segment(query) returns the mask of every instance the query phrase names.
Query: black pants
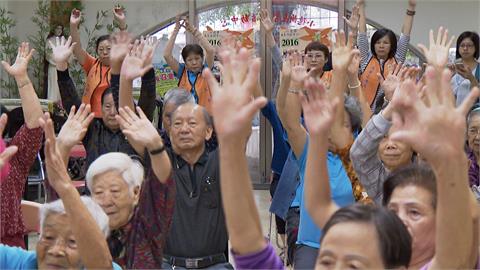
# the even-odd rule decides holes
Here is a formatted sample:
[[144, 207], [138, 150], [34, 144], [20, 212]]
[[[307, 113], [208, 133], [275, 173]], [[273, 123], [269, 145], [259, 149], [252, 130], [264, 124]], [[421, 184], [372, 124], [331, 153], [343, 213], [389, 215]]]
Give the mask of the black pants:
[[[276, 215], [275, 216], [275, 220], [277, 232], [279, 234], [285, 234], [286, 232], [286, 224], [284, 220], [280, 217]], [[280, 175], [276, 173], [272, 173], [272, 181], [270, 185], [270, 194], [272, 198], [273, 198], [276, 188], [277, 188], [280, 177]]]

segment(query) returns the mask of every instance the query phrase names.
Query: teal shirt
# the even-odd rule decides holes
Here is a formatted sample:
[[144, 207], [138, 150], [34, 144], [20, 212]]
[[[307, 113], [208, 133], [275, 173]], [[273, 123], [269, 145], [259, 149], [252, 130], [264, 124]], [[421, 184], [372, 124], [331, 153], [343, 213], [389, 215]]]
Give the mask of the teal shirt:
[[[37, 255], [35, 251], [29, 251], [16, 247], [12, 247], [0, 244], [0, 269], [38, 269], [37, 262]], [[118, 270], [122, 269], [120, 266], [113, 262], [113, 269]]]
[[[300, 220], [298, 232], [297, 243], [309, 246], [315, 248], [319, 248], [320, 246], [319, 242], [322, 235], [322, 230], [316, 226], [313, 220], [307, 212], [305, 199], [303, 195], [306, 164], [308, 151], [309, 137], [308, 138], [301, 156], [298, 160], [300, 179], [301, 179], [298, 191], [301, 200], [300, 207]], [[355, 203], [351, 183], [346, 172], [343, 167], [342, 160], [337, 156], [328, 151], [327, 158], [327, 164], [331, 193], [332, 199], [339, 207], [343, 207]]]

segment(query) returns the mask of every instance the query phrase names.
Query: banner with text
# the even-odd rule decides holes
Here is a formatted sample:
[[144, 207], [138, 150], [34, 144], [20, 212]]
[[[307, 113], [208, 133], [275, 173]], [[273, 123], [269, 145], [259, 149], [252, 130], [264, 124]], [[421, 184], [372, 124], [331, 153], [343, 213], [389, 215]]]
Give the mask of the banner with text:
[[294, 50], [303, 51], [308, 44], [313, 41], [318, 41], [330, 48], [331, 44], [330, 35], [332, 31], [331, 27], [320, 29], [312, 29], [308, 27], [301, 27], [303, 28], [294, 29], [280, 28], [280, 48], [283, 54], [289, 50]]

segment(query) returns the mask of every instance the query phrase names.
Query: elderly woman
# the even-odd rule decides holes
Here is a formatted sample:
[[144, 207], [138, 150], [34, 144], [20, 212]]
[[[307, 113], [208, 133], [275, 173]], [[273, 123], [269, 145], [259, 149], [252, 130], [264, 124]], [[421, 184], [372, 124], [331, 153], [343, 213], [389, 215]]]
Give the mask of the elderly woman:
[[480, 132], [479, 134], [480, 126], [480, 108], [476, 108], [469, 112], [467, 119], [467, 143], [466, 147], [467, 153], [469, 160], [469, 183], [470, 187], [474, 189], [478, 194], [478, 186], [480, 186], [480, 169], [479, 165], [480, 155]]
[[[122, 153], [110, 153], [102, 155], [91, 164], [87, 172], [86, 179], [88, 187], [91, 191], [92, 199], [98, 203], [109, 217], [109, 227], [112, 232], [108, 240], [109, 248], [115, 262], [126, 268], [161, 268], [163, 249], [166, 235], [171, 224], [175, 197], [175, 185], [170, 177], [171, 165], [161, 138], [156, 129], [138, 106], [139, 117], [127, 107], [126, 109], [120, 108], [117, 118], [124, 134], [132, 145], [147, 164], [147, 171], [145, 175], [143, 166], [137, 161]], [[77, 134], [77, 140], [80, 142], [91, 119], [89, 115], [89, 106], [82, 105], [75, 115], [73, 110], [64, 126], [70, 129], [68, 134]], [[66, 132], [61, 131], [57, 143], [64, 141]], [[70, 149], [65, 146], [61, 146], [62, 152], [67, 153]], [[63, 154], [64, 161], [67, 160], [68, 155]], [[73, 133], [72, 129], [79, 129]]]
[[[41, 234], [35, 251], [28, 251], [15, 247], [0, 245], [0, 269], [7, 269], [112, 269], [112, 260], [105, 239], [109, 232], [108, 223], [108, 217], [94, 201], [87, 197], [81, 197], [73, 185], [60, 155], [55, 146], [55, 140], [52, 121], [46, 115], [41, 122], [45, 129], [47, 138], [45, 151], [47, 172], [50, 178], [50, 184], [60, 196], [61, 200], [42, 205], [40, 211], [40, 226]], [[120, 269], [119, 265], [113, 264], [113, 269]]]

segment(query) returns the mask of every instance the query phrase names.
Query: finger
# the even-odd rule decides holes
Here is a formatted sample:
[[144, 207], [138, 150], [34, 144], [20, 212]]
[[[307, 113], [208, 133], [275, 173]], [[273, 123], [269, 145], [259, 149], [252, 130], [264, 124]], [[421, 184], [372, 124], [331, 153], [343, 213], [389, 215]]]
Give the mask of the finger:
[[74, 118], [75, 114], [75, 106], [74, 104], [71, 108], [71, 109], [68, 116], [67, 121], [70, 120], [72, 120]]
[[[54, 144], [55, 144], [56, 140], [53, 124], [53, 121], [50, 119], [49, 119], [45, 122], [44, 131], [46, 140], [47, 139]], [[52, 148], [54, 147], [53, 145]]]
[[400, 62], [395, 66], [394, 71], [394, 75], [398, 75], [403, 66], [402, 67], [402, 62]]
[[448, 29], [444, 29], [446, 30], [444, 31], [441, 43], [442, 46], [445, 46], [447, 44], [448, 38]]
[[451, 48], [452, 45], [455, 39], [455, 36], [452, 36], [446, 46], [447, 48]]
[[49, 45], [53, 48], [52, 49], [56, 47], [55, 43], [54, 45], [53, 42], [50, 40], [48, 40]]
[[380, 85], [382, 85], [384, 81], [384, 79], [381, 73], [377, 73], [377, 75]]
[[254, 99], [250, 102], [244, 106], [242, 108], [239, 113], [242, 116], [249, 120], [248, 123], [250, 125], [251, 121], [257, 112], [267, 104], [267, 100], [265, 97], [261, 96]]
[[7, 72], [8, 73], [10, 74], [11, 72], [11, 65], [8, 63], [4, 61], [1, 61], [1, 63], [3, 67]]
[[90, 113], [84, 120], [82, 123], [82, 125], [84, 128], [88, 128], [95, 117], [95, 114], [94, 113]]
[[18, 147], [16, 146], [9, 146], [1, 153], [0, 154], [0, 169], [6, 163], [17, 153], [18, 149]]
[[73, 37], [69, 36], [66, 42], [66, 46], [69, 47], [70, 47], [72, 42], [72, 38]]
[[86, 106], [83, 102], [78, 109], [73, 119], [77, 121], [81, 121], [85, 118], [88, 113], [89, 112], [85, 112], [85, 108]]
[[440, 45], [441, 40], [443, 33], [443, 27], [440, 27], [437, 33], [437, 36], [435, 44]]
[[202, 74], [203, 76], [206, 80], [209, 87], [212, 91], [212, 95], [215, 96], [221, 89], [219, 86], [219, 84], [213, 75], [210, 69], [209, 68], [205, 68]]
[[477, 100], [480, 94], [480, 91], [478, 87], [474, 87], [470, 92], [469, 94], [459, 107], [456, 109], [458, 110], [463, 114], [461, 115], [467, 116], [467, 115], [470, 111], [473, 105]]
[[140, 120], [139, 118], [136, 114], [131, 108], [126, 106], [124, 109], [128, 115], [129, 119], [128, 119], [131, 124], [135, 123], [136, 121]]
[[259, 58], [257, 58], [253, 60], [246, 76], [247, 79], [244, 82], [244, 84], [245, 88], [249, 90], [248, 93], [248, 97], [249, 97], [254, 94], [253, 93], [253, 92], [257, 85], [260, 68], [261, 63]]
[[434, 45], [435, 43], [433, 30], [431, 29], [429, 32], [429, 42], [430, 46]]
[[450, 80], [452, 76], [452, 74], [450, 70], [445, 68], [441, 74], [441, 90], [440, 95], [441, 93], [442, 98], [445, 102], [450, 101], [451, 106], [455, 107], [455, 99], [451, 85]]
[[347, 46], [348, 48], [352, 48], [353, 46], [353, 32], [350, 32], [348, 35], [348, 39]]
[[[421, 44], [418, 44], [417, 47], [421, 50], [422, 54], [426, 57], [428, 57], [428, 56], [427, 55], [428, 50], [425, 45]], [[427, 59], [428, 62], [428, 58]]]
[[8, 117], [6, 113], [3, 113], [0, 117], [0, 136], [2, 135], [7, 123], [8, 119]]
[[145, 114], [142, 109], [138, 106], [137, 105], [136, 110], [140, 117], [140, 119], [147, 119], [146, 115]]
[[125, 133], [125, 129], [127, 129], [129, 125], [122, 116], [122, 114], [120, 112], [123, 112], [123, 109], [121, 108], [120, 107], [119, 112], [119, 114], [115, 115], [115, 118], [119, 124], [121, 128], [123, 133]]
[[31, 49], [27, 56], [26, 55], [26, 60], [27, 62], [30, 61], [30, 60], [32, 56], [35, 51], [35, 49]]

